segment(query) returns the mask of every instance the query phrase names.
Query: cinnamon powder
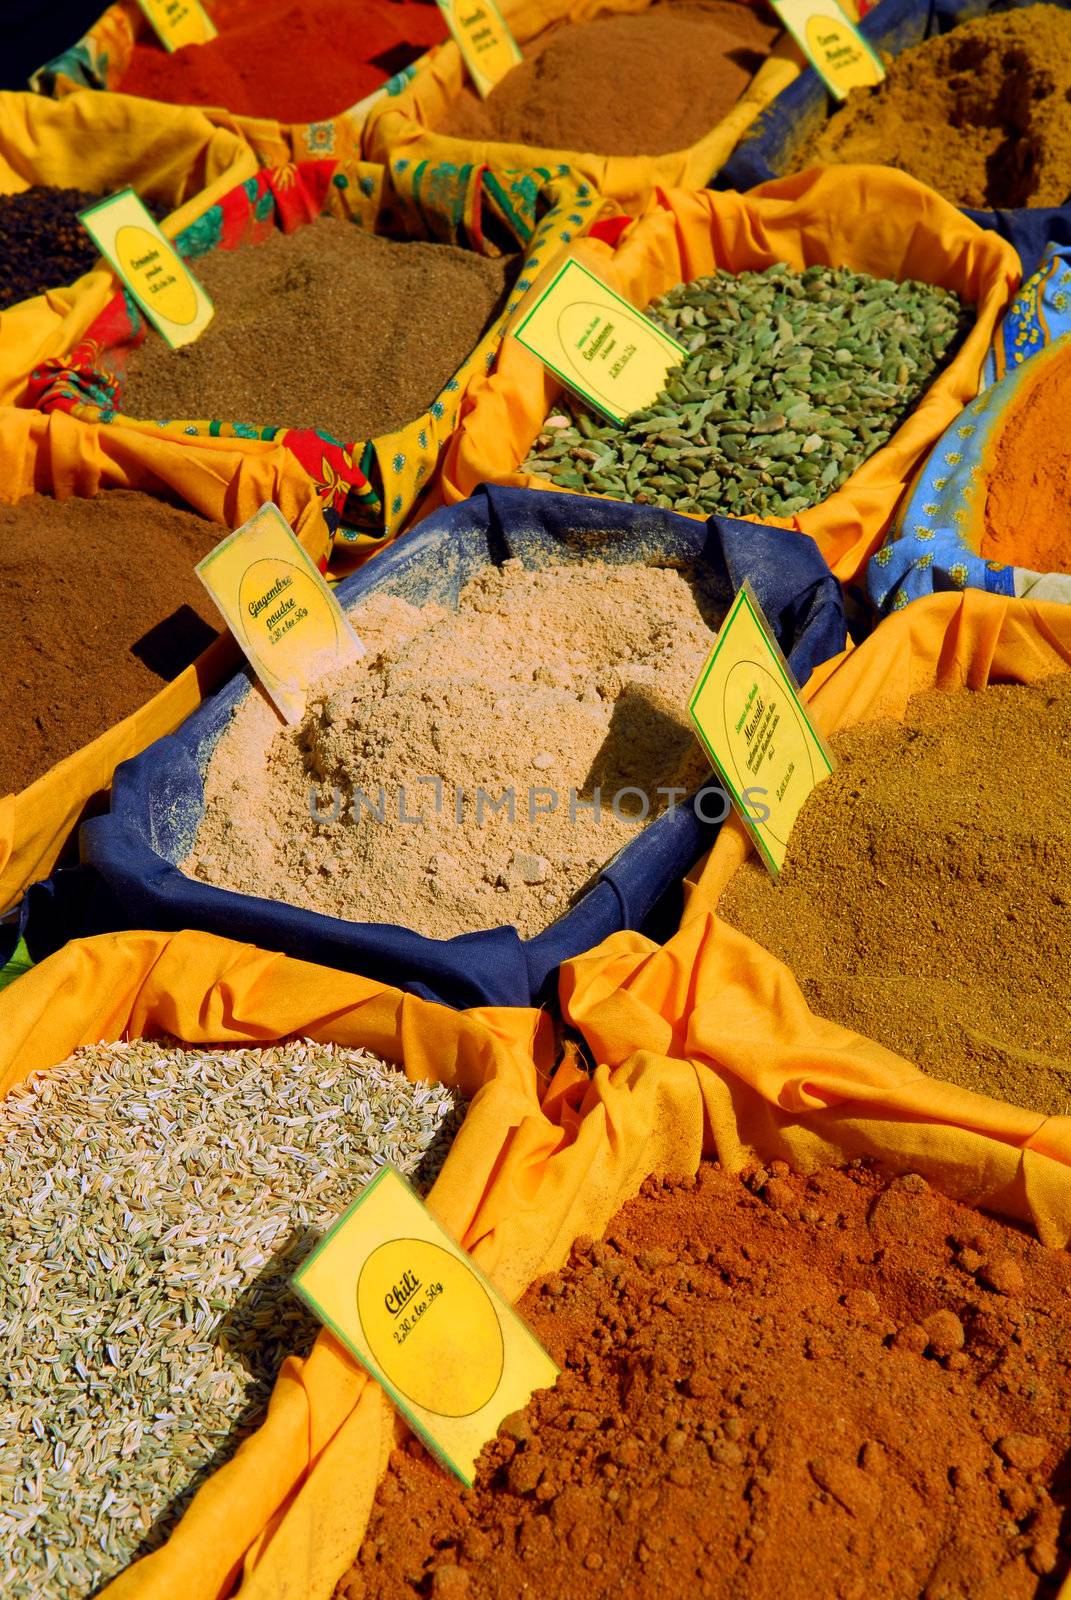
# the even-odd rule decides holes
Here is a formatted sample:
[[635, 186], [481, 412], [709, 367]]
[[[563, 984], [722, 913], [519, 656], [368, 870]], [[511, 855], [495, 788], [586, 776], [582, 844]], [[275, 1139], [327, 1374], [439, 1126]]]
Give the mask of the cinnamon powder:
[[356, 1563], [337, 1588], [337, 1600], [512, 1600], [524, 1594], [578, 1600], [867, 1600], [1047, 1600], [1068, 1570], [1066, 1457], [1071, 1410], [1067, 1373], [1071, 1314], [1071, 1259], [934, 1191], [916, 1174], [890, 1179], [865, 1166], [798, 1176], [776, 1161], [744, 1182], [704, 1162], [696, 1179], [648, 1183], [611, 1223], [604, 1241], [577, 1240], [568, 1266], [529, 1289], [517, 1308], [564, 1370], [557, 1383], [508, 1420], [481, 1455], [475, 1489], [464, 1490], [413, 1441], [391, 1455]]
[[1066, 423], [1071, 410], [1071, 340], [1056, 351], [1035, 359], [1034, 377], [1025, 381], [987, 450], [983, 531], [980, 552], [984, 557], [1042, 572], [1071, 572], [1071, 501], [1067, 487], [1071, 481], [1071, 442]]
[[704, 580], [663, 565], [590, 563], [529, 570], [512, 560], [483, 571], [463, 588], [456, 613], [436, 604], [415, 607], [400, 597], [374, 596], [351, 615], [369, 653], [312, 696], [302, 725], [287, 730], [262, 696], [247, 694], [216, 747], [206, 775], [204, 817], [183, 870], [213, 884], [353, 920], [403, 924], [436, 939], [511, 923], [529, 937], [563, 913], [611, 857], [670, 802], [661, 786], [676, 787], [678, 804], [710, 772], [687, 720], [687, 700], [724, 608], [705, 595]]
[[810, 796], [794, 826], [783, 871], [776, 881], [753, 859], [736, 871], [718, 905], [719, 914], [788, 964], [815, 1011], [897, 1052], [934, 1076], [1044, 1113], [1071, 1114], [1071, 671], [1031, 686], [993, 685], [980, 692], [924, 693], [910, 700], [904, 720], [867, 722], [832, 739], [837, 768]]
[[734, 106], [769, 52], [780, 31], [750, 5], [733, 0], [701, 0], [697, 3], [659, 3], [638, 14], [602, 16], [588, 22], [548, 29], [524, 48], [524, 63], [512, 69], [484, 100], [467, 84], [436, 131], [466, 139], [515, 143], [615, 156], [656, 155], [686, 148], [707, 135]]

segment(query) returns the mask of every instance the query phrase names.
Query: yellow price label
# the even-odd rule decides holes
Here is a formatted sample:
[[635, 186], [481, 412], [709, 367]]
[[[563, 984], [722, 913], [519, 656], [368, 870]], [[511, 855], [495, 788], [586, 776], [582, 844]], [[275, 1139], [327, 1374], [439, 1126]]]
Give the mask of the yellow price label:
[[215, 315], [212, 302], [133, 190], [128, 188], [79, 213], [83, 226], [165, 340], [175, 349], [196, 339]]
[[832, 94], [842, 102], [854, 88], [872, 87], [882, 82], [886, 75], [880, 57], [836, 0], [773, 0], [774, 8]]
[[270, 698], [288, 724], [299, 722], [304, 712], [307, 694], [312, 685], [363, 655], [365, 649], [333, 593], [277, 507], [269, 502], [210, 552], [195, 568]]
[[459, 49], [474, 85], [481, 97], [485, 98], [509, 71], [523, 60], [522, 53], [494, 0], [437, 0], [440, 10]]
[[833, 760], [821, 736], [811, 722], [796, 685], [749, 582], [745, 581], [724, 621], [690, 698], [689, 711], [701, 742], [749, 830], [770, 872], [776, 877], [783, 865], [793, 824], [812, 790], [833, 771]]
[[370, 1372], [436, 1456], [471, 1487], [478, 1453], [510, 1413], [523, 1407], [537, 1389], [553, 1386], [559, 1370], [514, 1311], [431, 1214], [395, 1168], [386, 1164], [294, 1275], [292, 1288]]
[[199, 0], [138, 0], [138, 4], [166, 50], [172, 52], [184, 46], [206, 43], [217, 36], [217, 31]]
[[564, 264], [513, 331], [512, 336], [545, 364], [560, 380], [613, 422], [623, 424], [629, 417], [651, 405], [664, 386], [668, 372], [683, 361], [686, 353], [681, 345], [575, 258]]

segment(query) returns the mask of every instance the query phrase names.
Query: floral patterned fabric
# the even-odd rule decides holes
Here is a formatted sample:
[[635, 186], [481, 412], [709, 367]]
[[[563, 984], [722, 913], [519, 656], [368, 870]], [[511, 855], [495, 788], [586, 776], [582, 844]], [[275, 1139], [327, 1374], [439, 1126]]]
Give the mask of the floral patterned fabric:
[[123, 371], [130, 354], [146, 337], [147, 325], [139, 306], [124, 289], [113, 298], [69, 355], [44, 362], [31, 373], [25, 401], [45, 411], [62, 410], [88, 422], [117, 423], [167, 434], [278, 441], [293, 453], [316, 484], [335, 542], [365, 552], [395, 536], [435, 477], [439, 458], [454, 428], [466, 391], [493, 366], [506, 323], [545, 256], [587, 230], [596, 208], [590, 187], [573, 179], [567, 169], [495, 174], [481, 167], [399, 163], [392, 175], [371, 164], [323, 160], [265, 169], [232, 191], [176, 237], [176, 247], [192, 263], [213, 249], [253, 247], [277, 227], [288, 233], [325, 213], [366, 228], [453, 244], [488, 254], [527, 249], [526, 267], [499, 322], [489, 331], [425, 413], [404, 428], [376, 439], [339, 441], [323, 431], [267, 425], [254, 428], [219, 418], [156, 422], [128, 417], [122, 410]]
[[1041, 574], [1030, 568], [986, 559], [980, 552], [986, 452], [1025, 381], [1031, 377], [1030, 361], [1042, 354], [1071, 352], [1071, 246], [1048, 246], [1037, 272], [1025, 281], [998, 326], [983, 368], [981, 392], [940, 438], [909, 493], [884, 545], [869, 562], [868, 588], [872, 602], [882, 613], [902, 609], [912, 600], [939, 590], [977, 588], [998, 594], [1071, 601], [1071, 580], [1061, 574]]

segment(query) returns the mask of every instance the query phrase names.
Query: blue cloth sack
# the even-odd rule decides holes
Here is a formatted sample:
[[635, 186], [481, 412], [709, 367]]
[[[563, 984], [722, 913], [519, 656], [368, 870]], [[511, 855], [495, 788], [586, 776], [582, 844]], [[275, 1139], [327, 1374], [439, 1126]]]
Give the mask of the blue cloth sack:
[[[619, 930], [646, 928], [679, 892], [680, 880], [712, 842], [718, 826], [701, 820], [686, 802], [639, 830], [571, 909], [538, 936], [525, 940], [509, 925], [438, 941], [402, 926], [349, 922], [275, 901], [239, 894], [186, 877], [175, 864], [185, 857], [203, 812], [203, 781], [209, 759], [239, 700], [251, 691], [251, 677], [241, 672], [196, 711], [180, 729], [116, 770], [110, 814], [90, 820], [82, 828], [83, 859], [119, 904], [126, 926], [171, 930], [194, 927], [365, 975], [457, 1007], [485, 1004], [530, 1005], [551, 992], [559, 965]], [[456, 604], [460, 589], [482, 566], [515, 556], [527, 564], [576, 561], [597, 553], [608, 562], [628, 562], [652, 553], [703, 565], [727, 601], [748, 577], [800, 682], [845, 645], [845, 618], [841, 592], [813, 541], [797, 533], [727, 518], [698, 521], [672, 512], [552, 492], [484, 486], [464, 504], [438, 512], [337, 587], [342, 607], [351, 610], [375, 591], [400, 593], [411, 603]]]

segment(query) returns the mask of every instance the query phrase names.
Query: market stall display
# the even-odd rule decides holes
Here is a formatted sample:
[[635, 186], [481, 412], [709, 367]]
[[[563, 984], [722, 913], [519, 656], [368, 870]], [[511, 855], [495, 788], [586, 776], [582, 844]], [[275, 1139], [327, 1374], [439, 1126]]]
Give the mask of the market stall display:
[[1067, 104], [1057, 80], [1066, 72], [1068, 26], [1061, 0], [1041, 5], [1032, 0], [884, 0], [865, 14], [859, 29], [888, 67], [886, 82], [875, 90], [855, 89], [841, 108], [813, 68], [807, 68], [760, 113], [713, 180], [718, 189], [742, 190], [819, 162], [846, 161], [887, 162], [922, 179], [950, 199], [966, 205], [1000, 207], [1060, 205], [1071, 196], [1071, 174], [1066, 169]]
[[8, 1361], [0, 1397], [20, 1412], [20, 1458], [6, 1460], [5, 1524], [0, 1536], [0, 1577], [9, 1596], [49, 1594], [76, 1600], [165, 1542], [206, 1472], [222, 1463], [258, 1425], [280, 1367], [289, 1355], [307, 1356], [319, 1327], [289, 1292], [289, 1277], [310, 1242], [386, 1160], [429, 1189], [463, 1115], [463, 1103], [442, 1085], [419, 1084], [367, 1051], [299, 1039], [261, 1048], [184, 1048], [166, 1039], [84, 1044], [65, 1062], [10, 1089], [0, 1106], [0, 1159], [5, 1173], [0, 1238], [31, 1298], [25, 1316], [6, 1294], [3, 1310]]
[[[720, 916], [758, 940], [790, 968], [815, 1012], [876, 1040], [939, 1078], [1052, 1115], [1068, 1115], [1071, 1103], [1063, 1062], [1071, 1042], [1065, 1008], [1048, 1000], [1068, 989], [1059, 967], [1071, 933], [1071, 878], [1066, 861], [1064, 820], [1071, 805], [1071, 747], [1065, 735], [1071, 713], [1071, 676], [1066, 673], [1025, 686], [990, 685], [983, 693], [924, 693], [909, 701], [902, 721], [869, 721], [834, 738], [835, 773], [814, 791], [796, 823], [786, 864], [776, 883], [758, 862], [741, 866], [718, 903]], [[928, 968], [925, 956], [940, 947], [939, 971]]]
[[[777, 1160], [742, 1179], [704, 1161], [695, 1176], [652, 1180], [611, 1221], [603, 1241], [580, 1237], [565, 1268], [532, 1284], [519, 1308], [565, 1370], [557, 1384], [508, 1420], [484, 1450], [474, 1491], [448, 1480], [418, 1445], [396, 1450], [380, 1483], [359, 1559], [336, 1589], [337, 1600], [374, 1600], [419, 1595], [512, 1596], [527, 1584], [549, 1593], [744, 1594], [766, 1600], [789, 1593], [984, 1594], [997, 1570], [1001, 1595], [1028, 1600], [1061, 1565], [1059, 1530], [1065, 1506], [1059, 1466], [1069, 1422], [1061, 1392], [1070, 1266], [1067, 1257], [932, 1191], [917, 1172], [896, 1179], [862, 1164], [799, 1175]], [[1016, 1383], [992, 1384], [993, 1368], [1016, 1371]]]
[[[115, 488], [89, 498], [64, 501], [39, 493], [0, 507], [0, 570], [13, 612], [5, 633], [5, 671], [31, 715], [23, 725], [6, 718], [0, 733], [0, 792], [16, 792], [43, 775], [50, 767], [139, 708], [162, 685], [173, 680], [215, 640], [218, 629], [213, 609], [193, 566], [220, 540], [220, 525], [141, 491]], [[41, 643], [63, 635], [67, 646], [58, 657]]]
[[868, 591], [880, 611], [900, 610], [914, 598], [941, 588], [979, 587], [992, 592], [1066, 602], [1071, 596], [1069, 534], [1066, 489], [1068, 463], [1063, 424], [1071, 375], [1071, 256], [1065, 244], [1048, 243], [1036, 271], [1025, 282], [998, 326], [984, 366], [982, 389], [940, 439], [902, 503], [884, 545], [873, 556], [868, 571]]
[[[682, 722], [682, 687], [703, 663], [710, 628], [746, 577], [752, 581], [800, 678], [844, 646], [843, 598], [812, 543], [798, 534], [721, 518], [706, 523], [657, 509], [491, 489], [425, 522], [337, 587], [338, 600], [360, 628], [362, 609], [370, 618], [368, 656], [336, 694], [309, 704], [304, 726], [288, 735], [241, 672], [177, 732], [118, 773], [109, 813], [85, 825], [82, 852], [137, 926], [207, 928], [367, 974], [454, 1004], [523, 1004], [552, 992], [559, 963], [616, 930], [643, 926], [711, 841], [725, 812], [719, 793], [696, 807], [687, 791], [705, 772]], [[211, 865], [183, 872], [203, 819]]]
[[[420, 170], [395, 183], [370, 163], [323, 160], [262, 170], [176, 237], [176, 246], [193, 271], [220, 290], [216, 317], [198, 344], [171, 352], [125, 290], [81, 323], [83, 337], [23, 375], [18, 403], [69, 412], [85, 421], [133, 425], [152, 437], [227, 437], [237, 442], [268, 439], [284, 445], [319, 488], [326, 516], [340, 546], [362, 557], [399, 532], [430, 485], [469, 390], [493, 366], [508, 315], [549, 255], [584, 234], [599, 211], [600, 199], [566, 172], [529, 178], [468, 168], [430, 179]], [[213, 403], [247, 411], [211, 415]], [[134, 409], [140, 387], [146, 410]]]
[[77, 85], [177, 104], [222, 109], [239, 115], [270, 118], [285, 124], [325, 123], [380, 89], [448, 35], [445, 24], [436, 7], [413, 0], [391, 0], [384, 6], [372, 0], [325, 0], [309, 11], [279, 0], [209, 0], [205, 8], [217, 31], [216, 39], [167, 52], [134, 0], [120, 0], [107, 8], [80, 41], [45, 64], [34, 75], [34, 85], [44, 92], [63, 94]]
[[260, 442], [240, 455], [225, 441], [148, 441], [126, 429], [92, 429], [67, 417], [6, 408], [0, 410], [0, 524], [6, 529], [0, 564], [18, 604], [8, 626], [9, 659], [2, 744], [6, 781], [0, 780], [0, 910], [6, 911], [30, 884], [50, 872], [70, 840], [88, 803], [107, 789], [116, 765], [177, 725], [234, 666], [237, 648], [227, 638], [212, 642], [219, 623], [191, 569], [192, 561], [267, 499], [280, 507], [317, 563], [326, 560], [330, 537], [314, 489], [279, 448]]
[[[577, 248], [584, 262], [638, 309], [670, 294], [670, 317], [687, 342], [699, 345], [662, 407], [670, 436], [648, 452], [636, 435], [667, 432], [657, 415], [611, 433], [587, 416], [587, 441], [560, 486], [619, 496], [624, 453], [637, 445], [622, 477], [628, 497], [665, 495], [689, 515], [704, 514], [711, 503], [790, 525], [813, 538], [838, 579], [855, 584], [883, 538], [905, 489], [931, 447], [974, 395], [995, 325], [1019, 285], [1019, 257], [1001, 238], [980, 228], [915, 180], [887, 169], [847, 165], [798, 175], [745, 195], [676, 190], [660, 191], [636, 218], [607, 218]], [[541, 459], [570, 447], [551, 441], [548, 419], [561, 417], [562, 385], [518, 340], [507, 338], [488, 380], [475, 391], [443, 456], [441, 491], [447, 502], [464, 499], [484, 479], [530, 487], [548, 483]], [[678, 317], [672, 292], [713, 277], [724, 299], [715, 312], [715, 352], [700, 382], [687, 382], [692, 365], [703, 366], [707, 330], [686, 318], [703, 291], [684, 288]], [[972, 323], [943, 369], [937, 365], [957, 332], [957, 301], [974, 312]], [[690, 486], [712, 469], [720, 475], [707, 506]], [[732, 318], [734, 304], [740, 317], [740, 337], [726, 340], [717, 315]], [[791, 462], [793, 487], [786, 493], [774, 484], [779, 460]], [[890, 415], [913, 400], [913, 407], [881, 445]], [[868, 346], [867, 320], [888, 317], [880, 339]], [[785, 415], [788, 406], [815, 424], [799, 432]], [[645, 456], [660, 465], [652, 483], [641, 483]], [[760, 448], [768, 426], [783, 458]], [[815, 433], [822, 467], [811, 477]], [[841, 388], [840, 367], [861, 379]], [[872, 279], [903, 286], [879, 294]], [[722, 446], [719, 411], [729, 423]]]
[[835, 78], [875, 62], [825, 0], [780, 9], [734, 0], [505, 0], [502, 10], [444, 0], [206, 0], [217, 37], [168, 51], [166, 32], [197, 17], [168, 0], [122, 0], [0, 105], [0, 572], [8, 579], [0, 779], [0, 1589], [19, 1600], [479, 1600], [517, 1595], [856, 1600], [1071, 1600], [1067, 1277], [1071, 1237], [1070, 880], [1071, 552], [1066, 414], [1071, 378], [1071, 7], [1046, 0], [882, 0], [860, 24], [887, 76], [834, 102]]
[[[29, 1109], [41, 1097], [49, 1131], [62, 1127], [68, 1057], [120, 1063], [103, 1071], [86, 1118], [120, 1149], [168, 1115], [169, 1100], [138, 1098], [122, 1075], [122, 1063], [181, 1078], [181, 1069], [230, 1075], [236, 1135], [247, 1119], [260, 1131], [255, 1158], [220, 1126], [228, 1100], [185, 1087], [173, 1104], [187, 1139], [142, 1156], [150, 1171], [112, 1165], [112, 1187], [140, 1183], [154, 1197], [172, 1162], [189, 1163], [191, 1187], [219, 1185], [217, 1212], [238, 1236], [263, 1227], [271, 1255], [271, 1228], [287, 1209], [273, 1213], [262, 1181], [250, 1205], [241, 1197], [259, 1165], [272, 1167], [297, 1207], [281, 1249], [296, 1248], [318, 1205], [312, 1176], [333, 1171], [322, 1159], [329, 1146], [353, 1176], [367, 1169], [372, 1107], [386, 1092], [402, 1120], [378, 1138], [434, 1175], [446, 1144], [453, 1173], [465, 1169], [481, 1191], [516, 1125], [539, 1113], [539, 1090], [554, 1063], [553, 1029], [546, 1017], [528, 1010], [456, 1013], [377, 983], [202, 935], [126, 933], [73, 943], [0, 994], [0, 1094]], [[227, 1320], [213, 1332], [211, 1353], [192, 1352], [228, 1389], [213, 1405], [233, 1403], [235, 1368], [250, 1360], [261, 1398], [284, 1354], [267, 1412], [235, 1453], [221, 1439], [220, 1470], [207, 1472], [168, 1541], [115, 1579], [117, 1593], [149, 1594], [159, 1582], [197, 1600], [228, 1592], [238, 1570], [292, 1573], [289, 1534], [314, 1502], [317, 1533], [299, 1558], [309, 1595], [326, 1596], [357, 1546], [350, 1528], [374, 1492], [380, 1449], [393, 1425], [381, 1396], [324, 1331], [310, 1348], [312, 1329], [295, 1302], [270, 1349], [237, 1334], [227, 1355]], [[158, 1252], [175, 1273], [156, 1319], [169, 1303], [192, 1308], [191, 1334], [216, 1323], [220, 1307], [205, 1309], [197, 1295], [211, 1240], [196, 1246], [199, 1212], [165, 1192], [157, 1210], [181, 1211], [159, 1229]], [[124, 1303], [135, 1309], [138, 1293], [157, 1297], [159, 1262], [133, 1248], [121, 1218], [115, 1234], [88, 1239], [80, 1269], [101, 1297], [110, 1291], [92, 1270], [98, 1245], [137, 1274]], [[130, 1330], [110, 1332], [86, 1353], [90, 1387], [114, 1387], [136, 1406], [140, 1369], [110, 1365], [106, 1343], [130, 1349]], [[462, 1237], [469, 1198], [443, 1168], [429, 1201], [446, 1226]], [[61, 1522], [70, 1484], [51, 1457], [62, 1494], [50, 1493], [42, 1512], [32, 1499], [18, 1522]], [[137, 1526], [140, 1504], [100, 1509], [101, 1495], [82, 1509], [104, 1529]], [[53, 1308], [51, 1293], [77, 1293], [78, 1271], [38, 1273], [41, 1315]], [[294, 1152], [287, 1156], [270, 1098], [255, 1093], [257, 1061], [267, 1064], [275, 1110], [294, 1120]], [[102, 1179], [99, 1192], [62, 1215], [68, 1238], [78, 1233], [82, 1205], [106, 1210], [109, 1188]], [[53, 1405], [40, 1426], [53, 1432], [50, 1455], [70, 1421], [76, 1435], [82, 1420]], [[92, 1141], [70, 1149], [55, 1178], [62, 1189], [73, 1167], [93, 1161]], [[167, 1366], [181, 1379], [188, 1341], [177, 1328]], [[19, 1148], [19, 1110], [8, 1124], [0, 1097], [0, 1142]], [[110, 1464], [117, 1500], [139, 1448]], [[250, 1265], [236, 1246], [220, 1277], [248, 1274]], [[360, 1125], [336, 1097], [348, 1075]], [[151, 1234], [152, 1212], [131, 1199], [130, 1214]], [[359, 1459], [368, 1428], [376, 1434], [375, 1463]], [[99, 1571], [118, 1569], [117, 1556], [89, 1553]], [[55, 1543], [55, 1561], [76, 1551], [81, 1534], [75, 1526], [65, 1552]], [[156, 1459], [188, 1487], [192, 1475], [160, 1456]], [[184, 1053], [167, 1061], [163, 1035], [180, 1042]], [[27, 1419], [24, 1448], [36, 1451], [41, 1441]], [[263, 1267], [229, 1322], [240, 1322]], [[155, 1419], [165, 1436], [183, 1431], [166, 1416]], [[303, 1121], [302, 1100], [314, 1111], [318, 1133]], [[268, 1308], [286, 1303], [264, 1282]], [[71, 1382], [87, 1383], [71, 1364]], [[235, 1057], [247, 1070], [235, 1078]]]
[[[483, 162], [497, 169], [539, 170], [565, 164], [604, 194], [630, 207], [643, 203], [658, 185], [706, 183], [765, 104], [799, 74], [799, 53], [770, 15], [732, 0], [519, 0], [505, 8], [506, 21], [523, 56], [482, 102], [474, 95], [459, 47], [450, 39], [418, 62], [411, 80], [369, 106], [364, 135], [366, 155], [395, 167], [427, 163], [436, 168]], [[599, 62], [596, 92], [589, 67]]]
[[252, 148], [235, 129], [217, 125], [190, 107], [167, 107], [133, 99], [75, 93], [60, 104], [30, 93], [0, 92], [0, 405], [15, 404], [30, 370], [38, 363], [70, 349], [118, 289], [118, 281], [76, 222], [78, 207], [127, 186], [133, 187], [171, 235], [209, 210], [229, 189], [253, 176], [258, 164]]
[[865, 460], [886, 443], [954, 353], [974, 318], [952, 292], [908, 280], [899, 284], [838, 268], [810, 267], [796, 275], [779, 263], [762, 273], [722, 271], [679, 286], [652, 302], [646, 312], [674, 336], [686, 354], [650, 407], [630, 417], [624, 428], [592, 418], [582, 405], [566, 403], [565, 411], [550, 416], [521, 469], [565, 487], [691, 512], [784, 517], [807, 509], [837, 492]]

